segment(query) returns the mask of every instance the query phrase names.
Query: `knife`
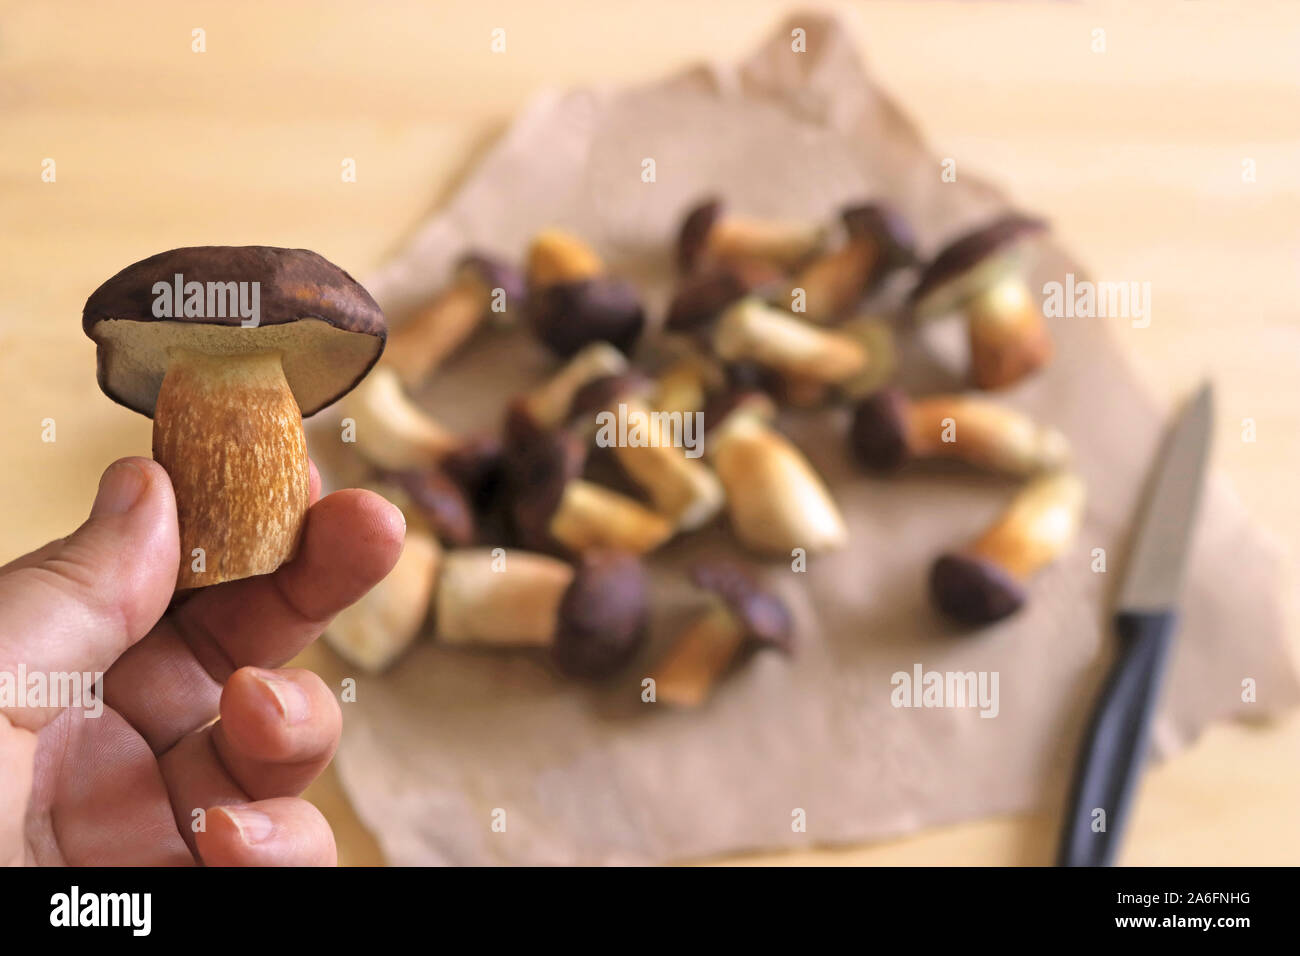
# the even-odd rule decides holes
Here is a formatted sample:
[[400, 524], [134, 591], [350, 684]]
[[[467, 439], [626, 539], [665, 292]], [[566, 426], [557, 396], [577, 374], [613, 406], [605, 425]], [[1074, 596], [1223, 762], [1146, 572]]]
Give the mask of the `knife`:
[[1095, 707], [1079, 758], [1058, 854], [1058, 866], [1112, 866], [1144, 760], [1161, 681], [1175, 629], [1175, 613], [1192, 530], [1201, 493], [1212, 428], [1213, 405], [1212, 386], [1207, 382], [1195, 393], [1168, 432], [1148, 482], [1114, 620], [1121, 647]]

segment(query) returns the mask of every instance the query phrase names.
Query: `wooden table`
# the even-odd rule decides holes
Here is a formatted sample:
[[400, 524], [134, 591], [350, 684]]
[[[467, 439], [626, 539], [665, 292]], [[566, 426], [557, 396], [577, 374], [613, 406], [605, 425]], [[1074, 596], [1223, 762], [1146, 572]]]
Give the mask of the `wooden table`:
[[[543, 87], [649, 79], [702, 56], [735, 57], [749, 50], [790, 6], [768, 0], [660, 0], [655, 4], [592, 2], [365, 3], [247, 2], [108, 4], [94, 2], [6, 3], [0, 4], [0, 430], [11, 458], [0, 474], [5, 513], [0, 556], [6, 559], [66, 532], [83, 519], [102, 467], [123, 453], [148, 453], [150, 423], [104, 400], [93, 381], [93, 348], [78, 326], [87, 292], [123, 265], [163, 248], [203, 243], [302, 245], [364, 275], [439, 201], [533, 92]], [[1211, 370], [1220, 388], [1216, 458], [1255, 515], [1284, 539], [1299, 539], [1300, 316], [1300, 7], [1293, 4], [1183, 2], [1091, 5], [979, 3], [827, 4], [843, 10], [874, 72], [918, 122], [939, 153], [1004, 185], [1020, 204], [1051, 216], [1058, 234], [1100, 278], [1152, 282], [1154, 322], [1129, 342], [1132, 359], [1156, 391], [1172, 400]], [[1147, 779], [1124, 860], [1130, 864], [1300, 862], [1300, 717], [1268, 726], [1221, 726]], [[1046, 816], [973, 822], [867, 848], [756, 859], [800, 863], [1043, 863], [1050, 860], [1055, 820]], [[375, 863], [381, 858], [330, 775], [309, 792], [333, 820], [344, 863]], [[327, 671], [336, 664], [315, 648], [300, 662]], [[340, 182], [343, 158], [356, 159], [357, 183]], [[490, 53], [491, 30], [505, 28], [506, 53]], [[56, 419], [57, 442], [39, 438], [44, 418]], [[1242, 441], [1244, 419], [1254, 420], [1257, 441]], [[44, 160], [54, 159], [55, 182], [41, 180]], [[202, 29], [207, 52], [193, 52], [194, 29]]]

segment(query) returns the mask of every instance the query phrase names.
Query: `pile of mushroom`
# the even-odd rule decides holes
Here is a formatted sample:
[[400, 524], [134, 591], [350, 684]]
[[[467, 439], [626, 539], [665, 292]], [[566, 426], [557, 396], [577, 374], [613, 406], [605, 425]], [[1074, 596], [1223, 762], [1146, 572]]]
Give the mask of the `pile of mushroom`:
[[[408, 517], [408, 547], [393, 575], [329, 630], [333, 644], [360, 666], [377, 671], [391, 664], [430, 621], [438, 642], [546, 651], [562, 674], [590, 679], [618, 674], [643, 655], [649, 612], [646, 558], [676, 538], [724, 523], [738, 547], [759, 563], [843, 549], [849, 534], [835, 498], [804, 452], [781, 431], [785, 408], [835, 410], [850, 417], [848, 452], [875, 474], [906, 474], [916, 462], [944, 458], [1026, 481], [1003, 515], [977, 539], [937, 558], [929, 574], [930, 594], [937, 610], [966, 625], [985, 625], [1024, 605], [1030, 576], [1065, 550], [1081, 520], [1083, 485], [1067, 471], [1070, 445], [1061, 434], [979, 391], [1010, 386], [1050, 361], [1051, 341], [1020, 271], [1042, 222], [1010, 215], [959, 238], [924, 265], [903, 220], [879, 202], [850, 206], [831, 225], [767, 220], [737, 214], [711, 198], [686, 211], [677, 240], [677, 286], [662, 321], [648, 321], [639, 296], [583, 239], [558, 229], [543, 230], [531, 243], [522, 269], [483, 253], [466, 254], [438, 292], [391, 335], [389, 352], [343, 403], [374, 487], [399, 504]], [[733, 559], [697, 564], [690, 577], [712, 600], [649, 668], [657, 701], [681, 708], [701, 705], [744, 647], [793, 647], [793, 615], [755, 567]], [[411, 394], [489, 319], [518, 324], [556, 359], [550, 375], [507, 401], [497, 435], [460, 435], [442, 425]], [[911, 397], [893, 385], [897, 322], [862, 309], [890, 279], [920, 269], [902, 317], [964, 316], [971, 346], [971, 392]], [[685, 448], [673, 430], [698, 414], [707, 430], [700, 449]], [[609, 441], [603, 423], [625, 419], [643, 422], [639, 441]]]

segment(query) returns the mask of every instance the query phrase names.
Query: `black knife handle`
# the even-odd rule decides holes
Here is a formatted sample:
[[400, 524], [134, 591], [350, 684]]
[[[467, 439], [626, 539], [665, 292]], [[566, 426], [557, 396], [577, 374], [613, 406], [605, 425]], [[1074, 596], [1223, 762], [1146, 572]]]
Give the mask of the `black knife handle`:
[[[1152, 716], [1155, 712], [1161, 680], [1175, 624], [1173, 612], [1138, 613], [1122, 612], [1116, 616], [1116, 628], [1120, 637], [1120, 652], [1094, 711], [1079, 759], [1058, 855], [1059, 866], [1112, 866], [1146, 753]], [[1105, 830], [1093, 831], [1095, 810], [1105, 810]]]

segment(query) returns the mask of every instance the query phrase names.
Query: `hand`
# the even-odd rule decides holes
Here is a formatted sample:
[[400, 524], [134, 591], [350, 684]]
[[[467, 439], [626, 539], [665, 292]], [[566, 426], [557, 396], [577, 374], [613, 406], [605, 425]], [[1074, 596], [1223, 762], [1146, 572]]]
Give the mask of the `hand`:
[[[0, 864], [137, 865], [332, 865], [337, 861], [333, 835], [321, 813], [297, 795], [325, 768], [336, 749], [342, 721], [338, 701], [320, 678], [307, 670], [276, 669], [316, 638], [333, 615], [362, 596], [390, 570], [401, 549], [405, 523], [399, 511], [374, 493], [342, 490], [319, 501], [319, 477], [312, 468], [312, 500], [298, 556], [273, 574], [207, 587], [171, 605], [180, 553], [176, 506], [166, 471], [150, 460], [129, 457], [106, 470], [88, 521], [76, 532], [0, 568]], [[6, 672], [15, 680], [21, 664], [27, 674], [104, 673], [102, 714], [84, 705], [49, 707], [17, 687], [18, 698], [2, 693]]]

